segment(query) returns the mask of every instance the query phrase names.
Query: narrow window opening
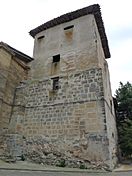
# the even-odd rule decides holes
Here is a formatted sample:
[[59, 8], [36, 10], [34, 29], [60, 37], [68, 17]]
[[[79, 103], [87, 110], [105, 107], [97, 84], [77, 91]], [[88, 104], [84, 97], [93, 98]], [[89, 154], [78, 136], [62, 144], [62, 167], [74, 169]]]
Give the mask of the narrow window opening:
[[71, 25], [64, 28], [64, 30], [66, 30], [70, 29], [74, 27], [74, 25]]
[[36, 39], [40, 40], [44, 38], [44, 36], [40, 36]]
[[112, 114], [112, 100], [110, 100], [110, 108]]
[[55, 91], [59, 89], [59, 77], [54, 77], [56, 78], [52, 78], [53, 82], [53, 90]]
[[60, 60], [60, 54], [53, 56], [53, 63], [59, 62]]

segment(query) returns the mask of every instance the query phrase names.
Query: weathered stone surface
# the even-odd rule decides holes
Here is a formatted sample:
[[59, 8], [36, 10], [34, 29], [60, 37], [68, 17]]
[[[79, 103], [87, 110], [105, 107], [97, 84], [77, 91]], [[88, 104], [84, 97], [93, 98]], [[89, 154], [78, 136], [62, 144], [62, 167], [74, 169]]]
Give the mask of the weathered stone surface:
[[[93, 15], [87, 15], [69, 22], [59, 25], [41, 32], [42, 33], [35, 36], [34, 57], [31, 67], [30, 77], [25, 84], [23, 83], [16, 88], [15, 107], [13, 108], [9, 130], [8, 132], [14, 136], [13, 138], [15, 146], [10, 142], [10, 149], [13, 155], [21, 156], [39, 163], [72, 167], [108, 167], [113, 168], [116, 162], [116, 154], [113, 152], [116, 151], [116, 132], [114, 111], [113, 104], [111, 105], [112, 98], [110, 86], [108, 70], [103, 51], [96, 23]], [[64, 27], [71, 25], [75, 25], [73, 29], [65, 32]], [[41, 41], [37, 38], [41, 35], [45, 36]], [[59, 56], [58, 61], [54, 61], [54, 56]], [[115, 137], [111, 137], [113, 133]], [[16, 140], [15, 136], [19, 137]]]
[[[90, 69], [86, 71], [75, 74], [70, 74], [69, 77], [61, 77], [59, 81], [60, 87], [57, 91], [51, 94], [51, 80], [47, 79], [42, 81], [29, 82], [18, 89], [16, 96], [16, 105], [23, 105], [23, 108], [18, 106], [14, 110], [10, 127], [10, 131], [16, 133], [22, 134], [26, 141], [23, 147], [23, 152], [27, 158], [29, 158], [36, 162], [55, 165], [59, 163], [61, 159], [64, 159], [66, 163], [65, 163], [68, 167], [72, 162], [71, 166], [76, 167], [80, 167], [82, 161], [86, 164], [86, 160], [95, 162], [99, 161], [102, 163], [108, 163], [109, 159], [109, 140], [106, 133], [105, 125], [104, 102], [102, 99], [102, 94], [100, 94], [102, 85], [102, 69], [98, 68]], [[96, 85], [96, 89], [93, 91], [89, 90], [92, 85]], [[79, 159], [80, 160], [79, 164], [77, 164]], [[68, 86], [66, 88], [66, 82]], [[87, 96], [81, 96], [85, 94]]]

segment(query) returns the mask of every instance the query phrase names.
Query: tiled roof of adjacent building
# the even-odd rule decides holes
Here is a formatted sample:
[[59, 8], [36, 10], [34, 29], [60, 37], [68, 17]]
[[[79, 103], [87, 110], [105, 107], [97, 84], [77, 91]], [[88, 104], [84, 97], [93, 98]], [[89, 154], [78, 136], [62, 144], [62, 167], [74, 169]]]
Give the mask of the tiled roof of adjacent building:
[[33, 60], [34, 59], [29, 56], [21, 52], [7, 44], [3, 42], [0, 42], [0, 49], [2, 47], [6, 50], [11, 54], [15, 56], [20, 59], [20, 60], [25, 62], [26, 63], [27, 63]]
[[42, 31], [55, 26], [63, 23], [68, 22], [75, 19], [89, 14], [93, 14], [95, 18], [97, 25], [98, 29], [101, 39], [102, 45], [104, 52], [106, 58], [110, 58], [110, 53], [108, 43], [107, 37], [106, 35], [104, 26], [101, 14], [100, 7], [98, 4], [94, 4], [94, 5], [89, 6], [72, 12], [68, 13], [56, 18], [49, 21], [37, 27], [29, 32], [32, 37], [35, 37], [35, 35]]

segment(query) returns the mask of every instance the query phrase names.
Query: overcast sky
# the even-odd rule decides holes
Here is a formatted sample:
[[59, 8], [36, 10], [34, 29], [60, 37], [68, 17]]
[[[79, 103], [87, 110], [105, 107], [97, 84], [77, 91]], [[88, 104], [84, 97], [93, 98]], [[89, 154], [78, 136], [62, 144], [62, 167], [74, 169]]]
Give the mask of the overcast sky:
[[127, 0], [123, 1], [119, 0], [0, 0], [0, 40], [12, 46], [30, 56], [32, 56], [33, 50], [33, 39], [28, 32], [32, 29], [38, 26], [51, 19], [61, 15], [65, 13], [70, 12], [89, 5], [97, 3], [101, 6], [102, 15], [109, 44], [111, 54], [111, 58], [108, 60], [110, 73], [111, 83], [113, 95], [114, 95], [115, 91], [118, 87], [121, 80], [124, 84], [128, 81], [132, 82], [132, 21], [132, 0]]

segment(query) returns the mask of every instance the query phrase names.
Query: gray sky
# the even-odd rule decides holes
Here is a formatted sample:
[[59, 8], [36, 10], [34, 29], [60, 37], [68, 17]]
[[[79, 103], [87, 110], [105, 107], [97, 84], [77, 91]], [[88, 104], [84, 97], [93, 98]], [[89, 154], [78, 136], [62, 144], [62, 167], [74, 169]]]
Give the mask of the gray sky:
[[61, 15], [65, 13], [73, 11], [78, 9], [96, 3], [100, 4], [102, 13], [102, 15], [109, 44], [111, 54], [111, 58], [107, 60], [109, 64], [110, 75], [111, 79], [112, 90], [113, 94], [118, 87], [121, 80], [124, 84], [128, 81], [132, 82], [132, 50], [131, 52], [132, 46], [132, 0], [127, 0], [123, 1], [119, 0], [0, 0], [0, 40], [31, 56], [33, 52], [33, 38], [27, 33], [32, 29], [38, 26], [51, 19]]

